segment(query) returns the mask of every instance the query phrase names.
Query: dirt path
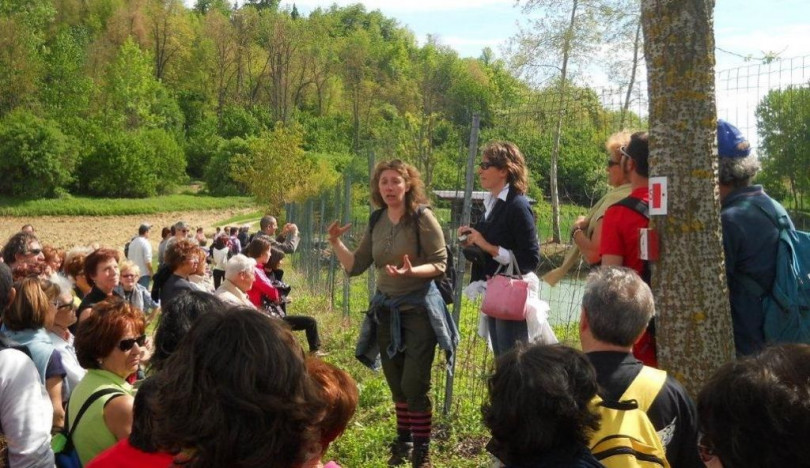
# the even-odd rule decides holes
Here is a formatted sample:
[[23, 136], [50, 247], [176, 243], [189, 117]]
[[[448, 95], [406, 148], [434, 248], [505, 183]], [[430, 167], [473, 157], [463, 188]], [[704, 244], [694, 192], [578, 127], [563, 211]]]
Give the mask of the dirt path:
[[243, 209], [194, 211], [190, 212], [174, 212], [146, 215], [106, 216], [51, 216], [29, 217], [0, 217], [0, 243], [4, 243], [6, 239], [16, 232], [25, 224], [32, 224], [42, 244], [66, 248], [97, 242], [102, 245], [122, 250], [125, 243], [135, 235], [140, 224], [146, 222], [153, 226], [150, 238], [155, 249], [160, 239], [160, 231], [162, 227], [169, 226], [177, 221], [182, 220], [194, 228], [202, 226], [209, 239], [214, 234], [214, 224], [256, 209]]

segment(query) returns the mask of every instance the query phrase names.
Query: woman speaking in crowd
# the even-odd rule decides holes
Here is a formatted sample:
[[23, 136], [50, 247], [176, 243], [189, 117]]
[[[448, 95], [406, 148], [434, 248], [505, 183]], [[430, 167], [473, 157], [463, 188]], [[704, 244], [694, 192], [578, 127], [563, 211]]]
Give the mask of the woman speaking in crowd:
[[[143, 314], [118, 296], [100, 302], [93, 307], [93, 312], [83, 321], [76, 334], [75, 345], [79, 363], [89, 371], [72, 393], [68, 408], [69, 430], [73, 429], [72, 441], [83, 465], [116, 442], [129, 436], [131, 430], [134, 389], [125, 379], [138, 370], [146, 338], [144, 334], [145, 324]], [[87, 401], [91, 402], [80, 420], [76, 420], [79, 411]]]
[[[484, 200], [485, 215], [473, 226], [460, 226], [457, 233], [467, 256], [470, 248], [480, 253], [472, 259], [471, 282], [483, 281], [494, 275], [499, 268], [509, 266], [513, 255], [521, 275], [533, 273], [539, 263], [539, 249], [535, 220], [528, 199], [525, 195], [528, 188], [528, 172], [523, 154], [513, 142], [491, 142], [484, 148], [478, 171], [481, 187], [487, 191]], [[488, 334], [496, 357], [511, 349], [518, 341], [529, 342], [529, 330], [526, 320], [509, 320], [487, 317]]]
[[[436, 343], [450, 355], [458, 340], [458, 332], [432, 279], [443, 275], [446, 267], [446, 251], [444, 238], [440, 225], [430, 210], [419, 207], [426, 202], [423, 184], [416, 168], [397, 160], [378, 163], [372, 175], [371, 194], [373, 203], [382, 209], [375, 223], [369, 226], [356, 250], [352, 252], [339, 239], [351, 226], [332, 223], [328, 229], [329, 241], [337, 257], [350, 276], [360, 275], [374, 263], [378, 290], [372, 299], [363, 330], [371, 330], [367, 347], [358, 344], [358, 353], [376, 344], [381, 352], [382, 367], [395, 404], [398, 436], [391, 446], [390, 464], [396, 465], [405, 461], [412, 452], [412, 467], [430, 467], [429, 445], [432, 423], [431, 403], [428, 394]], [[367, 364], [375, 362], [367, 356], [357, 356]]]

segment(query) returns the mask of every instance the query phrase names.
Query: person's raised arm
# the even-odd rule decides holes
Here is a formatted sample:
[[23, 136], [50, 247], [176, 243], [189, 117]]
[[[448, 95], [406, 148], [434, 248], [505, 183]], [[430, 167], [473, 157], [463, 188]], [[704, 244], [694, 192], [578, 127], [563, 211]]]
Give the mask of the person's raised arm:
[[343, 267], [347, 272], [352, 270], [355, 259], [354, 254], [342, 243], [341, 236], [350, 229], [351, 225], [350, 223], [343, 226], [339, 226], [337, 221], [333, 221], [328, 228], [328, 240], [336, 256]]

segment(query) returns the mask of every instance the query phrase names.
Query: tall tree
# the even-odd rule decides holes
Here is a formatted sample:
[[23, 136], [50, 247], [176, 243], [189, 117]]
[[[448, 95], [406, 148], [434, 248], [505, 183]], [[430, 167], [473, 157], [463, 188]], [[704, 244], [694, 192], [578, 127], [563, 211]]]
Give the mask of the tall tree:
[[731, 317], [724, 271], [724, 261], [720, 223], [715, 140], [716, 109], [714, 83], [714, 65], [713, 0], [642, 0], [642, 17], [648, 73], [650, 130], [650, 176], [666, 176], [668, 184], [667, 215], [651, 217], [651, 225], [660, 238], [660, 258], [654, 265], [652, 283], [656, 302], [659, 361], [694, 394], [715, 370], [734, 355]]
[[561, 239], [560, 228], [560, 204], [558, 186], [558, 163], [563, 120], [565, 116], [565, 101], [566, 91], [569, 84], [572, 65], [586, 66], [591, 56], [590, 52], [601, 39], [598, 17], [602, 8], [602, 0], [526, 0], [523, 5], [523, 13], [545, 12], [542, 18], [532, 20], [531, 29], [523, 29], [513, 40], [512, 62], [528, 77], [549, 76], [548, 69], [559, 71], [557, 116], [554, 132], [554, 141], [550, 156], [551, 162], [549, 167], [550, 191], [552, 206], [552, 231], [553, 241], [559, 243]]
[[804, 209], [803, 199], [810, 191], [810, 174], [807, 169], [810, 162], [810, 87], [791, 87], [781, 90], [772, 90], [762, 100], [756, 109], [757, 123], [761, 139], [759, 147], [767, 176], [778, 181], [785, 181], [792, 196], [794, 209]]

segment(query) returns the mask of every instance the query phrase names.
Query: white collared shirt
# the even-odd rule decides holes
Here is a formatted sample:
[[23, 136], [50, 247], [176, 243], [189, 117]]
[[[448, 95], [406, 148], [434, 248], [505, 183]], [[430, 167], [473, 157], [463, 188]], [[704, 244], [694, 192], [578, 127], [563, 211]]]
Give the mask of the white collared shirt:
[[[495, 198], [491, 193], [485, 193], [483, 202], [485, 210], [484, 215], [485, 220], [489, 217], [498, 199], [506, 202], [510, 186], [509, 184], [506, 184]], [[503, 265], [508, 265], [510, 262], [510, 255], [508, 250], [500, 246], [499, 247], [499, 251], [497, 256], [492, 259]]]

